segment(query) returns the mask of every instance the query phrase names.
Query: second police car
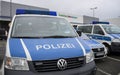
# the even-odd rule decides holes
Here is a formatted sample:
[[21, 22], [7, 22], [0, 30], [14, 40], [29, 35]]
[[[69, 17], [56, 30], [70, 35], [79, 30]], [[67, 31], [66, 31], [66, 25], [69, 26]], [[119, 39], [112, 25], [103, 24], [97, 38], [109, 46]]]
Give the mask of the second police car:
[[[95, 59], [101, 59], [106, 57], [107, 55], [107, 50], [104, 45], [98, 42], [93, 39], [90, 39], [86, 34], [82, 33], [80, 35], [81, 37], [87, 45], [89, 45], [92, 50], [93, 50]], [[80, 24], [78, 25], [73, 25], [74, 29], [78, 32], [79, 30], [81, 33], [81, 30], [79, 29], [78, 28]], [[83, 24], [82, 23], [82, 25], [83, 25]]]
[[77, 28], [83, 32], [89, 36], [87, 37], [89, 37], [96, 40], [97, 41], [105, 45], [106, 49], [107, 49], [108, 53], [113, 52], [120, 52], [120, 27], [116, 25], [109, 24], [109, 22], [100, 22], [94, 21], [93, 24], [82, 25]]
[[101, 59], [106, 57], [107, 55], [107, 50], [104, 45], [98, 42], [93, 39], [91, 39], [86, 35], [83, 33], [82, 32], [81, 38], [86, 42], [84, 43], [88, 44], [94, 53], [95, 60], [96, 59]]
[[[2, 66], [2, 75], [95, 75], [96, 67], [95, 69], [94, 57], [93, 53], [89, 46], [85, 43], [83, 41], [74, 30], [72, 26], [70, 25], [68, 21], [67, 21], [63, 18], [55, 16], [48, 16], [49, 14], [54, 15], [55, 15], [55, 13], [47, 12], [45, 10], [45, 14], [48, 14], [46, 15], [39, 15], [40, 12], [44, 13], [43, 12], [44, 11], [23, 10], [18, 10], [18, 13], [21, 15], [15, 15], [12, 21], [8, 37], [7, 42], [5, 59]], [[37, 14], [38, 15], [34, 14], [31, 13], [36, 12]], [[29, 12], [32, 14], [25, 14]]]

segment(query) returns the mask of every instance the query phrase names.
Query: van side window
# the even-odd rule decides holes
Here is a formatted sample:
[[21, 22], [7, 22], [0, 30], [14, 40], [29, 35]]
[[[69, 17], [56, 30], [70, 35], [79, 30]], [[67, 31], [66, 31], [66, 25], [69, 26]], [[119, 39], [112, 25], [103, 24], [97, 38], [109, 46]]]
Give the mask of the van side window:
[[104, 35], [104, 33], [100, 27], [101, 26], [94, 26], [94, 28], [93, 33], [96, 34]]
[[80, 26], [79, 25], [78, 30], [84, 33], [91, 33], [92, 31], [92, 26]]

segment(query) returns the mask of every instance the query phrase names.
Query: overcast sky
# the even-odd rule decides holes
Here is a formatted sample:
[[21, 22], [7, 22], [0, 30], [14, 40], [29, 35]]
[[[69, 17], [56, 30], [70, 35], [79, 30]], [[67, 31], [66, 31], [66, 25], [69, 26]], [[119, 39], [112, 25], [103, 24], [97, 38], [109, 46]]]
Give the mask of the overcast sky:
[[[53, 11], [57, 11], [65, 13], [77, 15], [81, 16], [84, 15], [93, 16], [93, 12], [94, 11], [90, 10], [90, 8], [97, 7], [97, 9], [95, 9], [95, 17], [97, 17], [103, 20], [106, 19], [112, 18], [116, 18], [120, 17], [120, 0], [10, 0], [13, 2], [23, 4], [35, 6], [39, 7], [48, 8]], [[4, 0], [7, 1], [11, 1], [9, 0]]]

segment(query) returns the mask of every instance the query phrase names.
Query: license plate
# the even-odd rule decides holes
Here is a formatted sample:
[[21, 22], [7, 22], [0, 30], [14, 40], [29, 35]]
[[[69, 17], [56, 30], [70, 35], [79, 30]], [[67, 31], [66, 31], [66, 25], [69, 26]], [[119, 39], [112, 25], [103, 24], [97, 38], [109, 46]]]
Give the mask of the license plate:
[[99, 56], [104, 55], [104, 52], [100, 53], [96, 53], [96, 56]]

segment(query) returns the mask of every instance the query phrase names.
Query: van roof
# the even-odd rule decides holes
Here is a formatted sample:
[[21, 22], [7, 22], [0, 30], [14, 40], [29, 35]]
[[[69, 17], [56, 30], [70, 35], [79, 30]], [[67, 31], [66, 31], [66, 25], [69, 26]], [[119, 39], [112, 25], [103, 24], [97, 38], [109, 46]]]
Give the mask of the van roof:
[[[93, 26], [98, 25], [108, 25], [108, 24], [84, 24], [82, 25], [77, 25], [80, 26], [92, 26], [95, 25]], [[109, 26], [110, 25], [112, 24], [109, 24]]]
[[[48, 17], [54, 17], [55, 19], [55, 17], [59, 18], [63, 18], [64, 17], [57, 16], [44, 15], [31, 14], [18, 14], [20, 15], [16, 15], [13, 17], [22, 16], [35, 16]], [[64, 19], [65, 19], [66, 18], [64, 18]]]

